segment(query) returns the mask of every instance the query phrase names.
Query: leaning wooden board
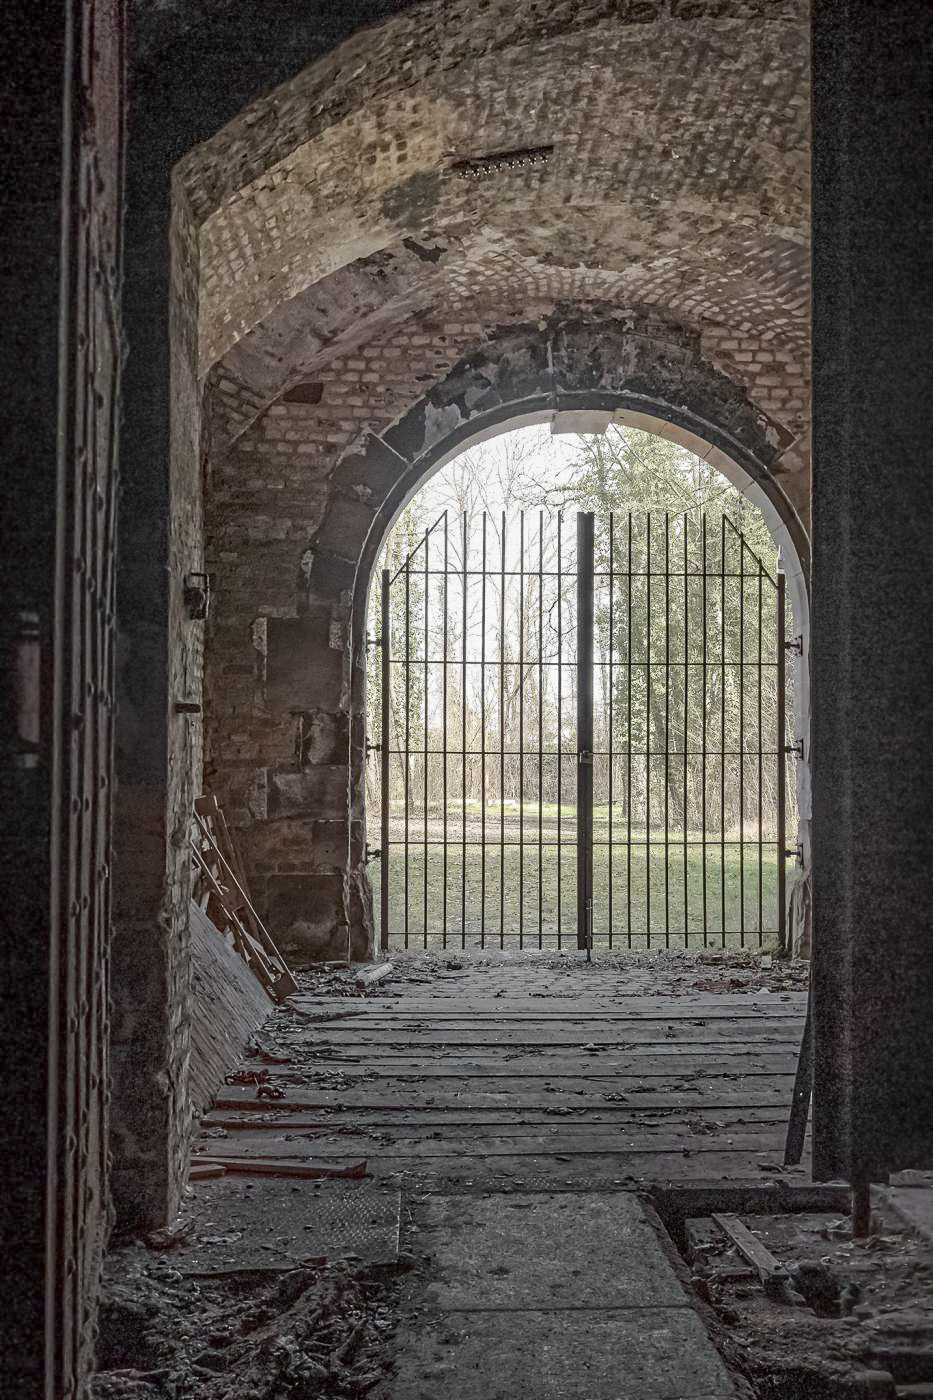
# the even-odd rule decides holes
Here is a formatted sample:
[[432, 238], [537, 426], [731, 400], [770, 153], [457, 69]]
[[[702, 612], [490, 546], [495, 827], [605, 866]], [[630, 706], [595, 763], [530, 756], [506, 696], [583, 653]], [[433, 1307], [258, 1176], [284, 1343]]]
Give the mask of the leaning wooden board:
[[273, 1009], [273, 1002], [241, 958], [194, 900], [189, 903], [193, 994], [191, 1025], [191, 1094], [195, 1112], [199, 1116], [208, 1110], [214, 1097], [223, 1085], [226, 1074], [238, 1064], [250, 1039], [262, 1026]]

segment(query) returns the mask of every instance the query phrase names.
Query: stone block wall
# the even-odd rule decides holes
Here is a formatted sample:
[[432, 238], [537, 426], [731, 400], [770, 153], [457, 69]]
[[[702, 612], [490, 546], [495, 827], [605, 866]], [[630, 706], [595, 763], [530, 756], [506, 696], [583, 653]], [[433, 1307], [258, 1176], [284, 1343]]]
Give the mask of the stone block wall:
[[588, 401], [627, 394], [674, 417], [685, 408], [773, 490], [806, 547], [802, 511], [809, 494], [806, 460], [798, 448], [806, 429], [806, 371], [788, 355], [743, 339], [602, 309], [574, 319], [563, 309], [531, 327], [474, 307], [469, 319], [440, 321], [425, 314], [319, 369], [318, 390], [280, 399], [257, 416], [250, 396], [238, 405], [235, 381], [226, 378], [214, 406], [226, 423], [253, 420], [234, 442], [211, 455], [205, 549], [215, 588], [206, 659], [206, 782], [220, 793], [241, 840], [252, 891], [275, 934], [296, 962], [330, 956], [365, 956], [372, 946], [371, 902], [363, 862], [365, 835], [362, 784], [365, 718], [361, 705], [366, 589], [379, 543], [395, 509], [447, 442], [493, 411], [501, 416], [556, 405], [555, 391]]
[[[134, 607], [138, 617], [164, 606], [164, 620], [124, 635], [117, 659], [122, 669], [117, 738], [118, 781], [115, 800], [112, 1007], [112, 1188], [118, 1231], [153, 1228], [172, 1218], [180, 1207], [193, 1129], [188, 1087], [191, 1011], [188, 905], [190, 894], [189, 822], [202, 779], [202, 715], [180, 707], [200, 704], [205, 624], [191, 619], [183, 597], [187, 575], [204, 570], [200, 402], [196, 364], [197, 255], [195, 234], [182, 202], [176, 202], [172, 231], [172, 319], [170, 345], [174, 412], [166, 531], [160, 521], [136, 522], [150, 574], [159, 592]], [[133, 599], [118, 597], [118, 620], [134, 611]]]

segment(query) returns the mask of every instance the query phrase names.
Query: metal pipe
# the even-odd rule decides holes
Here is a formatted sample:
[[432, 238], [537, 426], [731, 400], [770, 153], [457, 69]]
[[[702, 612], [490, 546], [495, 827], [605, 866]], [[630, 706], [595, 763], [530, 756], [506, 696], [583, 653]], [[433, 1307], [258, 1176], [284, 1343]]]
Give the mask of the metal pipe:
[[557, 897], [557, 939], [558, 949], [562, 948], [562, 901], [561, 897], [563, 870], [562, 817], [561, 811], [562, 795], [562, 720], [563, 696], [562, 692], [563, 646], [562, 613], [563, 608], [562, 545], [563, 513], [558, 511], [557, 520]]
[[786, 582], [784, 573], [778, 573], [777, 580], [777, 827], [777, 920], [779, 935], [778, 952], [786, 954], [791, 950], [788, 936], [786, 906], [786, 718], [786, 634]]
[[381, 575], [381, 734], [380, 764], [381, 776], [380, 832], [381, 851], [380, 860], [380, 947], [384, 952], [389, 946], [389, 868], [390, 846], [390, 711], [391, 682], [390, 611], [390, 570], [383, 568]]
[[500, 741], [500, 948], [505, 949], [505, 839], [504, 818], [506, 743], [505, 720], [505, 656], [506, 578], [506, 515], [503, 510], [501, 518], [500, 620], [499, 655], [499, 719]]
[[443, 516], [444, 535], [443, 628], [442, 703], [443, 708], [442, 727], [443, 770], [442, 775], [442, 835], [443, 841], [442, 864], [442, 947], [447, 947], [448, 877], [448, 674], [449, 659], [448, 655], [449, 551], [448, 513], [445, 509]]
[[461, 802], [462, 812], [461, 835], [461, 948], [466, 948], [466, 907], [467, 901], [466, 836], [467, 740], [467, 692], [468, 688], [467, 657], [468, 604], [467, 599], [468, 557], [468, 518], [465, 510], [462, 519], [463, 606], [462, 613], [462, 683], [461, 706], [462, 749], [461, 762]]
[[538, 948], [543, 948], [543, 810], [544, 798], [543, 775], [543, 712], [544, 706], [543, 693], [544, 675], [543, 660], [544, 640], [543, 623], [544, 511], [540, 510], [539, 518], [538, 617], [538, 770]]
[[613, 662], [615, 638], [614, 633], [614, 560], [615, 549], [614, 512], [609, 512], [608, 600], [608, 722], [607, 743], [608, 781], [608, 848], [607, 852], [608, 906], [608, 947], [613, 947], [613, 845], [614, 755], [614, 667]]
[[404, 769], [404, 947], [409, 948], [409, 823], [411, 742], [410, 706], [411, 650], [410, 570], [407, 560], [404, 574], [405, 582], [405, 722], [404, 726], [405, 738]]
[[664, 544], [665, 548], [664, 577], [665, 610], [664, 665], [665, 714], [664, 757], [664, 877], [665, 946], [670, 949], [670, 828], [669, 824], [670, 786], [670, 683], [671, 667], [670, 644], [671, 625], [670, 604], [670, 512], [665, 512], [664, 523]]
[[684, 948], [689, 948], [690, 929], [689, 920], [688, 804], [689, 696], [689, 679], [690, 663], [689, 638], [688, 535], [688, 516], [685, 511], [683, 518], [684, 543], [683, 562], [684, 612], [683, 643], [683, 713], [684, 717], [683, 734], [683, 774], [682, 783], [683, 835], [683, 873], [684, 883], [683, 904], [684, 926]]
[[593, 512], [579, 512], [577, 516], [577, 660], [578, 668], [577, 701], [577, 928], [578, 948], [585, 949], [590, 962], [592, 951], [593, 879], [593, 677], [594, 633], [594, 518]]
[[631, 895], [632, 873], [632, 709], [633, 689], [632, 623], [633, 609], [632, 590], [633, 538], [632, 515], [629, 511], [627, 524], [628, 528], [627, 615], [626, 635], [627, 639], [627, 700], [626, 723], [627, 730], [626, 823], [627, 844], [626, 849], [626, 923], [628, 948], [632, 949], [632, 906]]
[[707, 516], [704, 510], [701, 521], [702, 539], [701, 550], [702, 576], [702, 618], [703, 698], [701, 710], [701, 739], [702, 745], [701, 770], [702, 884], [703, 922], [703, 938], [704, 948], [708, 946], [708, 882], [707, 859], [707, 751], [708, 741], [707, 726], [708, 632], [707, 591]]
[[480, 935], [481, 947], [485, 948], [486, 906], [486, 698], [486, 660], [485, 651], [486, 629], [486, 581], [487, 559], [487, 515], [484, 509], [482, 516], [482, 533], [481, 540], [482, 562], [481, 599], [480, 680], [480, 723], [481, 727], [480, 782], [481, 863], [480, 882]]
[[525, 552], [524, 509], [519, 513], [519, 571], [518, 644], [518, 690], [519, 712], [518, 768], [519, 845], [518, 849], [519, 949], [523, 949], [524, 921], [524, 702], [524, 612]]
[[650, 793], [651, 785], [651, 760], [652, 750], [651, 741], [653, 678], [651, 652], [651, 512], [646, 514], [646, 665], [646, 758], [645, 823], [646, 893], [646, 948], [651, 947], [651, 809]]
[[429, 565], [429, 534], [426, 530], [424, 542], [424, 670], [423, 714], [423, 903], [424, 910], [423, 939], [424, 949], [428, 947], [429, 901], [429, 853], [428, 830], [429, 809], [428, 798], [429, 774], [429, 655], [430, 648], [429, 611], [430, 578]]

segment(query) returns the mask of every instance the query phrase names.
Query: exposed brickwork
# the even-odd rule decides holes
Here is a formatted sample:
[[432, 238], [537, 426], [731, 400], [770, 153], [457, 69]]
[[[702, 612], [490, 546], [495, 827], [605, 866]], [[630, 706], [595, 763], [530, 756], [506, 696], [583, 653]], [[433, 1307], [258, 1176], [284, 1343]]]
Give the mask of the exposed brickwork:
[[[359, 606], [381, 528], [403, 483], [411, 484], [448, 436], [495, 406], [548, 405], [551, 395], [637, 395], [677, 413], [677, 404], [725, 435], [724, 444], [754, 461], [758, 476], [779, 494], [788, 520], [804, 489], [785, 487], [782, 454], [800, 432], [799, 417], [771, 417], [747, 391], [760, 371], [770, 380], [777, 356], [759, 346], [739, 370], [746, 340], [737, 335], [709, 355], [706, 335], [676, 323], [601, 307], [586, 320], [555, 310], [537, 326], [498, 324], [490, 307], [474, 306], [469, 321], [423, 315], [319, 369], [320, 403], [275, 402], [230, 448], [213, 454], [207, 521], [208, 564], [215, 577], [215, 610], [209, 638], [206, 695], [209, 775], [227, 797], [232, 818], [242, 833], [253, 890], [278, 935], [297, 958], [344, 951], [349, 930], [354, 952], [364, 953], [369, 939], [368, 893], [361, 869], [364, 816], [360, 791], [362, 712], [352, 698], [362, 657]], [[788, 403], [793, 383], [789, 378], [776, 385]], [[351, 603], [357, 609], [352, 640]]]
[[[216, 581], [205, 672], [206, 772], [242, 833], [252, 887], [275, 932], [298, 957], [366, 949], [372, 932], [362, 860], [362, 602], [376, 545], [400, 494], [452, 439], [517, 411], [594, 403], [650, 412], [734, 455], [771, 498], [805, 557], [808, 498], [808, 117], [806, 8], [798, 0], [430, 0], [354, 38], [257, 102], [175, 168], [175, 433], [172, 589], [199, 560], [200, 489], [206, 487], [206, 562]], [[151, 964], [173, 1009], [154, 1061], [165, 1075], [171, 1193], [187, 1131], [185, 1098], [176, 1091], [186, 1055], [183, 820], [202, 778], [198, 722], [169, 714], [163, 850], [168, 872], [159, 907], [164, 935]], [[196, 636], [173, 593], [169, 643], [177, 648], [169, 698], [197, 699], [200, 670]], [[545, 164], [462, 180], [451, 166], [456, 157], [537, 144], [553, 148]], [[308, 402], [282, 396], [304, 384]]]
[[[670, 285], [726, 323], [737, 300], [746, 319], [764, 328], [783, 302], [783, 320], [794, 319], [806, 302], [808, 135], [805, 8], [794, 4], [543, 4], [538, 0], [502, 1], [478, 9], [464, 3], [420, 6], [375, 31], [364, 32], [261, 102], [182, 162], [178, 175], [200, 227], [201, 295], [199, 311], [202, 367], [207, 368], [258, 325], [282, 315], [312, 285], [319, 293], [304, 317], [304, 334], [329, 342], [345, 323], [356, 264], [383, 250], [401, 251], [412, 236], [436, 257], [455, 243], [447, 265], [448, 295], [474, 294], [491, 273], [507, 280], [557, 266], [604, 279], [587, 294], [615, 298], [620, 280], [641, 285], [641, 299], [669, 299]], [[450, 171], [451, 155], [550, 143], [554, 154], [545, 166], [465, 182]]]
[[118, 1229], [148, 1228], [172, 1218], [180, 1205], [190, 1147], [192, 1116], [188, 1087], [190, 1032], [189, 872], [188, 829], [194, 798], [201, 789], [202, 723], [200, 715], [177, 712], [176, 702], [200, 702], [203, 665], [203, 623], [190, 621], [182, 599], [186, 574], [203, 569], [200, 393], [196, 375], [197, 256], [193, 225], [183, 205], [177, 205], [173, 227], [172, 373], [173, 405], [172, 514], [168, 540], [169, 608], [165, 658], [167, 685], [164, 738], [165, 784], [123, 781], [117, 790], [115, 830], [116, 888], [113, 937], [113, 1165], [112, 1182]]

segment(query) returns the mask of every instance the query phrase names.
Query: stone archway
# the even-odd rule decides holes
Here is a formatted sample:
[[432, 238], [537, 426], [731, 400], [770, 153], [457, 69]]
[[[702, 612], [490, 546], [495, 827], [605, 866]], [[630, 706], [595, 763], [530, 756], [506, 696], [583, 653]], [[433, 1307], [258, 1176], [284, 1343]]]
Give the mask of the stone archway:
[[[365, 618], [371, 572], [388, 527], [416, 489], [444, 461], [477, 439], [519, 422], [544, 421], [557, 414], [596, 412], [620, 422], [659, 426], [728, 475], [761, 506], [784, 550], [798, 630], [806, 634], [808, 560], [806, 526], [791, 499], [798, 482], [780, 463], [788, 432], [750, 401], [744, 388], [732, 382], [701, 356], [697, 336], [676, 325], [606, 310], [597, 318], [579, 312], [544, 318], [541, 322], [490, 329], [482, 346], [456, 364], [379, 433], [367, 432], [341, 456], [323, 484], [317, 527], [294, 552], [295, 598], [290, 616], [271, 615], [256, 619], [259, 634], [253, 638], [261, 672], [259, 706], [280, 734], [292, 733], [295, 745], [288, 752], [257, 737], [242, 830], [255, 885], [274, 928], [297, 958], [347, 951], [364, 957], [372, 948], [371, 902], [365, 869], [365, 814], [363, 809]], [[208, 711], [210, 749], [228, 723], [217, 688], [208, 691], [219, 698]], [[807, 725], [804, 711], [797, 720], [802, 734]]]
[[[351, 668], [340, 654], [348, 639], [356, 566], [372, 485], [349, 480], [371, 434], [385, 443], [433, 387], [524, 328], [546, 356], [541, 327], [600, 320], [629, 338], [628, 406], [682, 425], [676, 366], [703, 367], [725, 397], [705, 406], [727, 452], [765, 464], [803, 523], [808, 495], [808, 62], [805, 6], [766, 3], [541, 6], [540, 0], [424, 1], [360, 32], [298, 72], [304, 49], [272, 36], [263, 72], [278, 83], [232, 115], [229, 100], [197, 112], [186, 154], [171, 171], [171, 218], [138, 213], [132, 264], [146, 317], [131, 312], [142, 354], [127, 379], [121, 621], [118, 853], [128, 888], [146, 890], [117, 934], [135, 977], [115, 979], [113, 1004], [150, 1072], [117, 1092], [113, 1121], [133, 1125], [119, 1141], [117, 1178], [133, 1187], [118, 1205], [125, 1218], [157, 1219], [177, 1201], [191, 1120], [185, 1092], [188, 988], [186, 816], [202, 783], [222, 790], [245, 842], [254, 892], [277, 929], [291, 927], [301, 909], [327, 938], [361, 926], [345, 854], [354, 832], [347, 797]], [[207, 568], [216, 582], [208, 627], [187, 615], [184, 581]], [[639, 335], [657, 343], [657, 373], [637, 383]], [[536, 392], [542, 412], [551, 403], [546, 379], [526, 389], [515, 372], [515, 403]], [[150, 354], [172, 394], [153, 405]], [[319, 660], [303, 674], [302, 635]], [[583, 376], [576, 391], [591, 399], [601, 385]], [[478, 380], [470, 413], [487, 412]]]

